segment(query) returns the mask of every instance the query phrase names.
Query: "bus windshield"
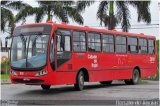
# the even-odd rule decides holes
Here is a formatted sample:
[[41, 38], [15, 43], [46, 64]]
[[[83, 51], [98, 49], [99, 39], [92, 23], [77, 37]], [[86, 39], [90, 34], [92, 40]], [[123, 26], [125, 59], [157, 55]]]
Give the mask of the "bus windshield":
[[11, 50], [11, 66], [15, 68], [24, 69], [33, 69], [43, 67], [45, 64], [46, 66], [47, 56], [47, 49], [49, 37], [49, 33], [40, 32], [39, 30], [43, 29], [38, 28], [38, 30], [36, 33], [36, 28], [31, 28], [34, 29], [34, 33], [33, 31], [26, 28], [21, 28], [21, 33], [15, 33], [13, 37], [13, 40]]

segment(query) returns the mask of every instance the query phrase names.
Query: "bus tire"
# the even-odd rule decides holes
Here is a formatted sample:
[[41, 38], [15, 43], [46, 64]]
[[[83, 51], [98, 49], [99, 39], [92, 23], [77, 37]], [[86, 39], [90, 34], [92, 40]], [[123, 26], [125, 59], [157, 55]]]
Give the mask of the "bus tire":
[[84, 73], [81, 71], [80, 71], [77, 76], [76, 80], [76, 84], [74, 84], [75, 89], [79, 91], [82, 91], [84, 88]]
[[140, 73], [138, 69], [134, 69], [132, 75], [132, 79], [128, 80], [125, 80], [125, 83], [128, 85], [134, 85], [139, 83], [140, 77]]
[[45, 90], [49, 90], [51, 86], [49, 85], [41, 85], [42, 89]]
[[112, 81], [102, 81], [99, 83], [106, 85], [111, 85]]

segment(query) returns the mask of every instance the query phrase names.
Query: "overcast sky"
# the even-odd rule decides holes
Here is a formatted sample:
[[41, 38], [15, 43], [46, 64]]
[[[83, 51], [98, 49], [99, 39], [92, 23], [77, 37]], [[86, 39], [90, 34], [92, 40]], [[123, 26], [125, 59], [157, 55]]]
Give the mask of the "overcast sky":
[[[149, 25], [145, 25], [147, 24], [142, 22], [138, 23], [137, 20], [137, 10], [131, 6], [129, 6], [129, 7], [131, 18], [130, 20], [131, 28], [129, 31], [129, 32], [136, 33], [143, 33], [147, 35], [151, 35], [156, 36], [159, 40], [159, 30], [160, 30], [158, 25], [159, 23], [159, 18], [160, 8], [158, 6], [158, 1], [151, 1], [150, 7], [151, 19], [151, 24]], [[106, 27], [102, 27], [99, 25], [100, 21], [100, 20], [97, 19], [96, 14], [98, 8], [99, 2], [98, 0], [97, 2], [96, 2], [91, 6], [87, 8], [86, 9], [82, 14], [82, 15], [84, 19], [84, 26], [88, 26], [100, 28], [104, 28]], [[31, 16], [26, 19], [26, 24], [30, 23], [34, 23], [34, 16]], [[39, 5], [34, 1], [32, 0], [27, 0], [27, 2], [25, 1], [27, 3], [31, 5], [36, 7], [37, 6]], [[61, 21], [57, 19], [54, 17], [53, 16], [53, 21], [57, 23], [61, 23]], [[4, 35], [2, 32], [2, 39], [4, 44], [4, 39], [8, 34], [5, 33]], [[69, 24], [78, 25], [78, 24], [74, 22], [71, 19]], [[121, 27], [119, 24], [116, 28], [116, 30], [117, 30], [121, 31]], [[44, 22], [46, 21], [47, 17], [45, 17], [43, 21]], [[16, 24], [19, 25], [22, 23], [20, 22], [18, 23]], [[15, 14], [18, 13], [14, 11]], [[115, 7], [114, 7], [115, 9], [117, 8]]]

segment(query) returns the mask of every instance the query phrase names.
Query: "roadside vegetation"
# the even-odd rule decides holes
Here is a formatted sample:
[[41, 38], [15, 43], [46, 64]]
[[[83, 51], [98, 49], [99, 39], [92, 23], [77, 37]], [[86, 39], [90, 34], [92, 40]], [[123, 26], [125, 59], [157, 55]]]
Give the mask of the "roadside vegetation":
[[9, 79], [9, 74], [1, 74], [0, 77], [2, 79]]
[[1, 72], [0, 77], [2, 79], [8, 79], [9, 77], [9, 70], [10, 64], [9, 59], [5, 59], [7, 60], [1, 61], [1, 65], [0, 74]]

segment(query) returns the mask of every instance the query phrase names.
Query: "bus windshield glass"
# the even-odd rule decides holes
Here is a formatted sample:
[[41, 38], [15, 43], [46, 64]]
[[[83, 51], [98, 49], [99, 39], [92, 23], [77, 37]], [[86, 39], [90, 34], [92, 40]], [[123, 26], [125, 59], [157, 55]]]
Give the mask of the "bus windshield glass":
[[[15, 68], [24, 69], [31, 69], [40, 68], [46, 65], [47, 57], [47, 49], [49, 37], [51, 29], [51, 26], [46, 26], [42, 25], [44, 26], [32, 26], [22, 27], [15, 29], [13, 37], [13, 40], [11, 50], [11, 66]], [[47, 30], [44, 29], [48, 28], [47, 29]]]

